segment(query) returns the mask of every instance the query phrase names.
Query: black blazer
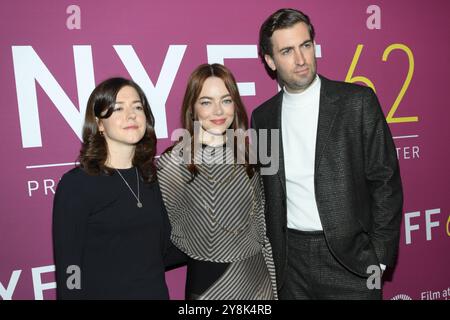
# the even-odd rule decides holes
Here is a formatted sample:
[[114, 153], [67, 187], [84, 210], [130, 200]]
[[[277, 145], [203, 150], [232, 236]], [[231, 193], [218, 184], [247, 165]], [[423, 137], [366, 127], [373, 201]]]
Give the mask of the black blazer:
[[[403, 200], [402, 188], [395, 146], [388, 126], [376, 95], [370, 88], [342, 82], [332, 81], [320, 76], [321, 80], [320, 103], [315, 156], [315, 171], [314, 184], [316, 201], [326, 240], [333, 255], [348, 269], [359, 275], [368, 277], [367, 266], [382, 263], [391, 267], [395, 264], [398, 249]], [[276, 174], [263, 176], [266, 198], [266, 213], [267, 233], [272, 245], [277, 275], [278, 288], [282, 288], [287, 258], [287, 233], [286, 184], [284, 167], [282, 135], [279, 131], [279, 169]], [[279, 93], [254, 110], [252, 114], [252, 126], [258, 133], [262, 129], [281, 129], [281, 115], [283, 91]], [[270, 149], [271, 140], [269, 137], [266, 151]]]

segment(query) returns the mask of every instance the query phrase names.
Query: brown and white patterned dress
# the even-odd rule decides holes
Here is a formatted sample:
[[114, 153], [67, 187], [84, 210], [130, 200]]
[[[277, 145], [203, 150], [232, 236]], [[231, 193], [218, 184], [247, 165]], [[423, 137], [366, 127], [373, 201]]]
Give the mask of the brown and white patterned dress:
[[250, 179], [243, 166], [234, 164], [232, 150], [223, 146], [215, 147], [206, 146], [196, 153], [195, 158], [198, 164], [199, 174], [191, 182], [191, 175], [186, 166], [174, 152], [169, 152], [162, 155], [158, 163], [158, 177], [164, 201], [172, 227], [171, 241], [189, 257], [195, 260], [229, 264], [226, 270], [198, 299], [233, 300], [247, 299], [252, 300], [277, 299], [275, 271], [270, 244], [266, 235], [264, 211], [264, 195], [261, 177], [257, 172]]

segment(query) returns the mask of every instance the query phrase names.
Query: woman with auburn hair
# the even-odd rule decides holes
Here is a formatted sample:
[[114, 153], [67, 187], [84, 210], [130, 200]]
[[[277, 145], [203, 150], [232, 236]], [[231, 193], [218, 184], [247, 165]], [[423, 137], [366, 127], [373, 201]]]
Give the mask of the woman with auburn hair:
[[[261, 179], [256, 167], [251, 164], [248, 139], [237, 141], [235, 134], [230, 137], [229, 132], [246, 131], [248, 127], [248, 119], [234, 77], [227, 68], [219, 64], [202, 64], [190, 76], [184, 97], [182, 109], [182, 124], [186, 134], [183, 139], [170, 148], [159, 158], [157, 175], [172, 227], [171, 239], [175, 246], [188, 256], [186, 291], [186, 299], [277, 299], [275, 279], [275, 272], [270, 244], [265, 234], [264, 197]], [[243, 150], [243, 159], [239, 160], [237, 151]]]
[[99, 84], [91, 94], [88, 102], [83, 130], [83, 140], [79, 158], [79, 166], [64, 174], [56, 191], [53, 209], [53, 230], [54, 254], [56, 269], [57, 295], [58, 299], [169, 299], [168, 291], [165, 281], [165, 258], [169, 259], [170, 237], [170, 226], [156, 179], [154, 160], [156, 149], [156, 138], [154, 130], [154, 119], [147, 100], [141, 88], [133, 81], [122, 78], [111, 78]]

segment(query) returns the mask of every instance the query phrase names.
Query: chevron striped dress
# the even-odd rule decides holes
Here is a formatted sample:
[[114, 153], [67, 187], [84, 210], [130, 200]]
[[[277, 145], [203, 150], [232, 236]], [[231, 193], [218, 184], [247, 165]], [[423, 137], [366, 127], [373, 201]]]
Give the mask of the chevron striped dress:
[[164, 201], [172, 227], [171, 241], [191, 259], [216, 263], [228, 263], [226, 270], [211, 286], [200, 295], [197, 299], [220, 300], [258, 300], [277, 299], [275, 271], [270, 244], [266, 235], [264, 211], [264, 195], [261, 177], [257, 172], [250, 179], [243, 166], [233, 164], [234, 157], [231, 149], [222, 146], [216, 147], [205, 146], [194, 155], [199, 173], [191, 182], [191, 175], [177, 151], [168, 152], [162, 155], [158, 162], [158, 177]]

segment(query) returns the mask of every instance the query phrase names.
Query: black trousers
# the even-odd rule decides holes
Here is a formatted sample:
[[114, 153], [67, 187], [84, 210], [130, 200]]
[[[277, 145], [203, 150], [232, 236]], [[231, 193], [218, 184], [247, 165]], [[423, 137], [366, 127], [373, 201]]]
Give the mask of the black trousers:
[[356, 275], [344, 267], [332, 254], [327, 245], [323, 231], [316, 231], [308, 232], [288, 229], [288, 257], [284, 284], [279, 293], [279, 298], [283, 300], [317, 299], [374, 300], [382, 299], [381, 289], [369, 289], [367, 285], [367, 278]]

